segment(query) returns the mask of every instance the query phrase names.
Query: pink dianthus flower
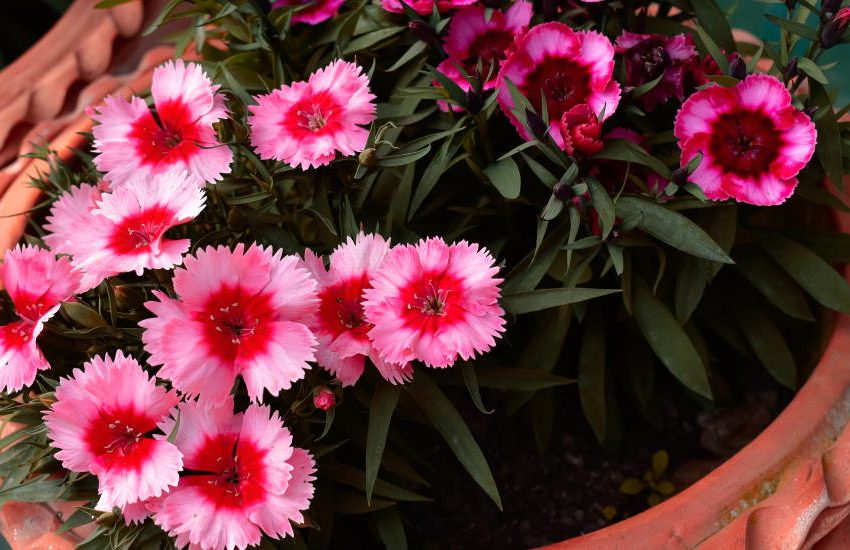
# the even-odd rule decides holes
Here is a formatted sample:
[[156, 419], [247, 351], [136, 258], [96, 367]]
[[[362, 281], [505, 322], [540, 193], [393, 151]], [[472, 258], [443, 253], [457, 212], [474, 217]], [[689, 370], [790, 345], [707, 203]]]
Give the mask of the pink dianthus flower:
[[[176, 393], [156, 384], [133, 358], [118, 351], [114, 358], [97, 356], [85, 364], [83, 369], [75, 369], [71, 377], [61, 381], [55, 392], [56, 401], [44, 418], [51, 444], [59, 450], [56, 455], [66, 469], [76, 472], [89, 472], [98, 477], [100, 499], [95, 508], [106, 511], [139, 503], [147, 499], [159, 497], [177, 484], [183, 465], [182, 455], [176, 446], [166, 440], [167, 431], [155, 436], [150, 435], [159, 428], [179, 399]], [[128, 510], [133, 518], [135, 506]]]
[[364, 149], [370, 132], [361, 126], [369, 124], [375, 119], [375, 96], [369, 91], [369, 79], [356, 64], [336, 59], [330, 65], [311, 74], [308, 80], [285, 85], [267, 94], [256, 97], [257, 105], [248, 106], [250, 111], [251, 142], [262, 159], [274, 159], [305, 169], [329, 164], [336, 154], [351, 155]]
[[210, 408], [195, 402], [184, 402], [165, 428], [173, 428], [179, 419], [174, 445], [183, 453], [185, 466], [198, 474], [184, 476], [161, 502], [153, 520], [176, 539], [177, 546], [201, 550], [241, 550], [260, 543], [263, 533], [274, 540], [293, 535], [293, 523], [304, 522], [303, 511], [308, 508], [313, 495], [314, 461], [307, 451], [292, 446], [292, 437], [277, 413], [264, 406], [250, 405], [244, 413], [233, 414], [233, 401], [228, 398]]
[[681, 166], [685, 166], [699, 154], [703, 155], [700, 164], [690, 177], [704, 192], [709, 199], [722, 200], [733, 198], [740, 202], [758, 205], [774, 205], [783, 203], [793, 192], [798, 182], [797, 175], [806, 165], [814, 154], [817, 137], [815, 126], [809, 117], [791, 104], [791, 96], [778, 79], [768, 75], [751, 75], [733, 87], [710, 86], [691, 95], [683, 104], [676, 117], [674, 133], [682, 150]]
[[366, 356], [370, 359], [383, 378], [393, 383], [407, 382], [412, 374], [412, 367], [407, 361], [398, 364], [384, 360], [373, 346], [368, 334], [372, 326], [365, 318], [363, 308], [364, 290], [370, 288], [369, 280], [379, 269], [389, 250], [389, 243], [380, 236], [359, 233], [354, 241], [349, 238], [330, 255], [330, 267], [326, 270], [321, 258], [308, 249], [305, 253], [305, 264], [319, 283], [319, 310], [311, 326], [319, 341], [316, 357], [319, 364], [332, 373], [346, 386], [353, 385], [363, 374]]
[[402, 363], [417, 359], [432, 367], [450, 367], [460, 358], [467, 360], [494, 347], [495, 339], [504, 329], [504, 312], [498, 303], [500, 294], [498, 272], [491, 255], [485, 250], [464, 241], [449, 245], [440, 238], [429, 238], [412, 245], [400, 245], [393, 248], [365, 291], [364, 309], [366, 320], [375, 326], [368, 331], [374, 346], [387, 362]]
[[44, 325], [60, 307], [61, 302], [72, 301], [74, 293], [78, 291], [81, 282], [80, 273], [73, 271], [68, 258], [56, 258], [53, 252], [33, 246], [18, 246], [5, 253], [0, 271], [0, 279], [11, 299], [19, 319], [0, 327], [0, 391], [15, 391], [33, 383], [38, 370], [47, 370], [50, 366], [37, 345], [36, 340], [41, 333]]
[[159, 300], [144, 303], [155, 316], [138, 323], [146, 329], [142, 337], [151, 365], [162, 365], [157, 376], [170, 380], [180, 392], [214, 402], [226, 397], [238, 375], [242, 375], [250, 398], [260, 402], [266, 389], [274, 396], [301, 378], [315, 356], [316, 339], [306, 325], [314, 314], [318, 305], [315, 282], [296, 256], [285, 256], [254, 244], [247, 249], [240, 242], [233, 251], [224, 246], [208, 247], [185, 259], [185, 267], [174, 270], [173, 285], [178, 300], [157, 291], [153, 293]]
[[218, 141], [213, 124], [226, 117], [225, 98], [217, 92], [219, 85], [213, 85], [198, 63], [185, 63], [179, 59], [159, 66], [153, 72], [151, 91], [156, 111], [156, 119], [142, 98], [133, 97], [129, 100], [115, 96], [107, 97], [102, 105], [95, 109], [93, 117], [99, 124], [93, 128], [95, 157], [94, 162], [110, 182], [117, 185], [158, 174], [173, 167], [181, 168], [197, 178], [199, 184], [214, 182], [230, 171], [233, 155], [231, 149]]

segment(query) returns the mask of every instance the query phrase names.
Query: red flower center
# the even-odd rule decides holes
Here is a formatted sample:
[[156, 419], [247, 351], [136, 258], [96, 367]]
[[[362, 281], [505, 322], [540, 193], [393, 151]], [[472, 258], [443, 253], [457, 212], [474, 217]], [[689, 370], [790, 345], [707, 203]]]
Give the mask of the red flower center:
[[9, 348], [20, 349], [26, 347], [30, 341], [33, 328], [33, 324], [26, 320], [20, 320], [6, 325], [7, 329], [3, 333], [3, 344]]
[[134, 142], [138, 154], [144, 164], [157, 164], [166, 159], [170, 161], [187, 160], [198, 148], [196, 143], [200, 138], [199, 130], [196, 126], [197, 121], [191, 118], [191, 114], [187, 106], [180, 101], [170, 100], [157, 108], [158, 121], [149, 110], [133, 123], [129, 136]]
[[560, 119], [561, 115], [576, 105], [586, 102], [590, 92], [591, 73], [587, 67], [572, 60], [560, 58], [549, 57], [539, 64], [535, 70], [527, 76], [526, 83], [522, 91], [536, 109], [538, 113], [542, 113], [541, 89], [546, 98], [549, 119]]
[[727, 171], [741, 175], [750, 175], [768, 172], [772, 163], [777, 157], [782, 143], [780, 134], [772, 120], [761, 112], [744, 110], [721, 115], [715, 122], [711, 133], [710, 146], [713, 157], [717, 159]]
[[370, 287], [365, 276], [359, 279], [350, 279], [325, 288], [320, 292], [320, 301], [319, 314], [323, 329], [335, 337], [344, 332], [351, 331], [359, 338], [367, 338], [366, 334], [372, 326], [365, 321], [362, 303], [363, 290]]
[[489, 62], [499, 61], [505, 59], [508, 51], [513, 42], [513, 37], [512, 33], [504, 29], [490, 29], [477, 36], [469, 46], [469, 51], [473, 56], [472, 61], [474, 61], [476, 56], [484, 61], [484, 72], [488, 71], [489, 67]]
[[165, 231], [171, 224], [173, 220], [173, 212], [167, 207], [163, 205], [157, 205], [142, 212], [124, 219], [114, 230], [109, 245], [114, 253], [121, 254], [134, 254], [141, 248], [148, 247], [153, 243], [161, 239]]
[[237, 359], [248, 360], [266, 351], [269, 336], [269, 320], [274, 314], [269, 296], [263, 294], [249, 295], [239, 287], [222, 289], [211, 297], [197, 318], [205, 327], [206, 342], [210, 353], [227, 363], [234, 363]]
[[100, 415], [91, 421], [85, 436], [86, 442], [91, 452], [100, 458], [108, 460], [113, 467], [117, 466], [128, 469], [138, 470], [148, 455], [146, 441], [149, 439], [146, 434], [156, 428], [156, 423], [150, 418], [130, 407], [123, 407], [118, 409], [100, 411]]
[[263, 500], [264, 496], [265, 466], [263, 462], [268, 452], [259, 448], [253, 442], [238, 440], [236, 435], [221, 434], [208, 439], [202, 444], [193, 460], [187, 460], [187, 465], [199, 473], [185, 478], [190, 484], [195, 485], [208, 500], [220, 508], [242, 509]]
[[312, 94], [292, 107], [291, 111], [285, 114], [282, 124], [286, 130], [298, 137], [308, 136], [322, 131], [332, 123], [333, 117], [340, 109], [328, 92], [324, 92], [317, 94]]
[[441, 327], [450, 326], [463, 319], [464, 311], [459, 304], [463, 294], [463, 289], [460, 281], [450, 275], [439, 273], [427, 273], [419, 279], [402, 290], [400, 294], [404, 308], [402, 315], [407, 325], [424, 332], [434, 333]]
[[23, 319], [31, 324], [35, 323], [39, 319], [51, 308], [46, 302], [45, 295], [36, 296], [36, 295], [21, 293], [15, 298], [15, 305], [16, 313]]

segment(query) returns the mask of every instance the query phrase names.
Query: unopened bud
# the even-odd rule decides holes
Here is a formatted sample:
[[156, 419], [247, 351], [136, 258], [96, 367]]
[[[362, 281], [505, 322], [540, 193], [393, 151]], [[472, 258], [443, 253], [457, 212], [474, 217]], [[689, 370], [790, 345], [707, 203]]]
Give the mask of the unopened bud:
[[376, 149], [371, 147], [365, 149], [359, 154], [358, 159], [360, 164], [367, 167], [371, 167], [375, 165], [377, 158]]
[[840, 8], [837, 13], [824, 24], [821, 30], [820, 37], [820, 41], [822, 49], [828, 49], [836, 45], [841, 42], [850, 22], [850, 7]]
[[676, 168], [672, 173], [670, 177], [670, 182], [680, 187], [684, 185], [688, 182], [688, 173], [686, 168]]
[[554, 196], [559, 199], [563, 201], [568, 200], [572, 198], [574, 193], [572, 188], [569, 184], [558, 182], [553, 187], [552, 191]]
[[789, 61], [784, 70], [784, 77], [786, 81], [789, 81], [797, 76], [799, 72], [798, 65], [798, 59], [799, 58], [795, 57]]
[[408, 26], [421, 40], [431, 47], [440, 50], [439, 35], [435, 29], [423, 21], [409, 21]]
[[736, 53], [733, 57], [729, 64], [729, 75], [739, 80], [745, 79], [747, 75], [747, 67], [745, 62], [741, 56]]
[[313, 403], [316, 408], [323, 411], [327, 411], [334, 407], [336, 403], [336, 399], [334, 393], [329, 389], [325, 387], [321, 387], [313, 394]]
[[526, 109], [525, 113], [529, 128], [533, 136], [538, 139], [544, 139], [548, 133], [549, 125], [537, 114], [529, 109]]

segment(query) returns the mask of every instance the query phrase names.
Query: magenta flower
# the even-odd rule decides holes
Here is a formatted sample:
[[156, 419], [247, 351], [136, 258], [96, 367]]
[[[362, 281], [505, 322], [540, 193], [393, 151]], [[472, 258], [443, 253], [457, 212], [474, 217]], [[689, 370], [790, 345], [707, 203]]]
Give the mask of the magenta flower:
[[336, 154], [351, 155], [364, 149], [370, 131], [360, 126], [370, 124], [375, 118], [375, 96], [370, 92], [368, 78], [357, 65], [337, 59], [326, 67], [315, 72], [305, 81], [285, 85], [269, 94], [256, 97], [258, 104], [249, 107], [250, 112], [251, 142], [261, 158], [280, 160], [292, 166], [299, 166], [303, 169], [329, 164]]
[[45, 424], [53, 446], [60, 450], [55, 455], [69, 471], [89, 472], [98, 477], [100, 499], [95, 508], [105, 511], [140, 503], [147, 499], [159, 497], [177, 484], [183, 461], [180, 451], [166, 440], [167, 430], [160, 435], [152, 435], [168, 416], [169, 412], [180, 400], [176, 393], [156, 384], [154, 378], [148, 376], [136, 360], [117, 351], [115, 358], [97, 356], [85, 364], [83, 369], [75, 369], [71, 378], [63, 379], [55, 391], [56, 401], [45, 415]]
[[167, 230], [192, 220], [203, 210], [205, 203], [204, 191], [197, 186], [196, 180], [184, 171], [173, 168], [168, 171], [118, 187], [110, 193], [102, 193], [92, 185], [83, 185], [62, 196], [53, 206], [44, 228], [52, 232], [44, 239], [55, 252], [72, 255], [72, 265], [86, 274], [87, 280], [95, 284], [106, 277], [133, 271], [141, 275], [144, 269], [169, 269], [182, 263], [182, 256], [189, 250], [189, 239], [171, 240], [164, 237]]
[[178, 60], [160, 65], [153, 72], [151, 92], [156, 110], [156, 119], [142, 98], [132, 97], [129, 101], [116, 96], [108, 96], [92, 116], [99, 124], [92, 129], [94, 136], [95, 164], [113, 185], [148, 178], [174, 167], [182, 169], [197, 178], [200, 184], [213, 182], [229, 172], [233, 156], [230, 148], [218, 141], [213, 124], [226, 117], [224, 98], [199, 65]]
[[[202, 550], [241, 550], [260, 543], [263, 533], [274, 540], [293, 535], [292, 522], [300, 523], [304, 521], [302, 512], [308, 508], [313, 495], [314, 461], [308, 452], [292, 446], [292, 437], [277, 413], [264, 406], [252, 405], [243, 413], [232, 414], [233, 401], [227, 397], [211, 408], [195, 402], [184, 403], [180, 406], [175, 445], [183, 453], [185, 467], [198, 473], [182, 477], [179, 484], [162, 500], [153, 520], [176, 539], [176, 546]], [[167, 424], [166, 429], [172, 428], [176, 422], [173, 418]]]
[[[469, 75], [475, 75], [479, 59], [483, 62], [483, 74], [477, 76], [483, 81], [483, 90], [495, 89], [499, 67], [510, 52], [518, 39], [527, 29], [532, 13], [532, 5], [524, 0], [519, 0], [504, 12], [497, 10], [488, 13], [483, 6], [472, 6], [461, 9], [452, 17], [445, 42], [445, 49], [449, 57], [437, 66], [437, 70], [444, 74], [466, 91], [471, 90], [471, 84], [463, 74], [461, 68]], [[446, 102], [439, 102], [442, 109], [447, 110]]]
[[587, 104], [580, 104], [565, 112], [561, 119], [559, 128], [564, 150], [568, 155], [583, 156], [592, 156], [601, 151], [604, 145], [601, 135], [602, 125], [596, 114], [590, 108]]
[[317, 362], [340, 380], [343, 386], [353, 385], [362, 375], [367, 357], [371, 360], [383, 378], [393, 383], [403, 383], [412, 377], [412, 366], [406, 361], [398, 363], [385, 361], [373, 346], [368, 334], [373, 325], [365, 319], [363, 308], [364, 290], [370, 287], [370, 279], [380, 268], [389, 250], [389, 243], [378, 235], [366, 235], [360, 232], [354, 241], [349, 238], [330, 255], [330, 268], [326, 270], [321, 259], [308, 249], [305, 253], [305, 264], [318, 282], [320, 303], [318, 313], [310, 326], [318, 338], [319, 346], [316, 353]]
[[686, 100], [677, 114], [674, 131], [682, 150], [681, 165], [685, 166], [700, 153], [704, 155], [697, 169], [690, 177], [711, 200], [724, 200], [728, 198], [755, 205], [774, 205], [783, 203], [793, 192], [797, 184], [797, 175], [806, 165], [814, 153], [817, 136], [815, 126], [811, 119], [791, 104], [791, 96], [779, 80], [769, 75], [751, 75], [733, 87], [712, 86], [695, 93]]
[[[478, 0], [405, 0], [405, 3], [421, 15], [426, 15], [431, 14], [436, 1], [437, 10], [442, 13], [465, 6], [476, 4]], [[396, 13], [403, 13], [404, 11], [400, 0], [381, 0], [381, 5], [385, 10]]]
[[6, 252], [0, 272], [0, 280], [13, 302], [19, 320], [0, 326], [0, 391], [16, 391], [33, 383], [38, 370], [50, 369], [49, 365], [36, 343], [44, 325], [60, 307], [61, 302], [72, 301], [74, 293], [78, 291], [81, 281], [80, 274], [73, 271], [68, 258], [57, 258], [52, 252], [33, 246], [18, 246]]
[[466, 360], [495, 347], [495, 339], [504, 329], [504, 312], [498, 303], [501, 279], [494, 277], [499, 272], [491, 255], [485, 250], [463, 241], [448, 246], [441, 238], [430, 238], [413, 245], [400, 245], [393, 248], [365, 291], [364, 311], [367, 320], [375, 326], [368, 331], [374, 346], [385, 360], [394, 363], [403, 363], [417, 359], [432, 367], [447, 367], [453, 365], [459, 357]]
[[345, 0], [315, 0], [311, 1], [297, 0], [276, 0], [272, 5], [273, 8], [279, 8], [287, 6], [295, 6], [306, 5], [309, 6], [293, 14], [291, 19], [292, 23], [306, 23], [311, 25], [315, 25], [334, 17]]
[[563, 115], [577, 105], [587, 104], [593, 112], [605, 120], [615, 112], [620, 98], [620, 87], [612, 77], [614, 65], [614, 48], [605, 36], [594, 31], [575, 32], [565, 24], [555, 22], [542, 24], [532, 28], [520, 41], [516, 50], [503, 65], [499, 75], [499, 102], [503, 111], [515, 126], [522, 137], [529, 139], [533, 138], [512, 111], [514, 103], [506, 81], [510, 80], [531, 103], [538, 114], [542, 113], [542, 96], [546, 98], [548, 116], [549, 134], [560, 147], [564, 146], [560, 130], [560, 123]]
[[688, 77], [693, 67], [698, 61], [698, 55], [690, 35], [683, 34], [672, 36], [666, 36], [654, 34], [636, 34], [625, 31], [616, 41], [617, 52], [623, 55], [626, 71], [626, 85], [634, 88], [661, 78], [653, 88], [638, 99], [645, 111], [650, 112], [658, 105], [674, 97], [680, 100], [684, 99]]
[[153, 366], [162, 365], [157, 376], [170, 380], [175, 388], [184, 393], [214, 402], [226, 397], [238, 375], [244, 379], [250, 398], [260, 402], [266, 389], [274, 396], [303, 376], [314, 356], [316, 339], [306, 325], [318, 307], [315, 282], [296, 256], [285, 256], [254, 244], [247, 249], [240, 242], [233, 251], [226, 247], [208, 247], [185, 259], [185, 267], [176, 269], [173, 279], [174, 290], [179, 298], [173, 299], [158, 291], [153, 292], [159, 301], [149, 301], [144, 304], [155, 316], [139, 323], [145, 330], [142, 337], [145, 348], [151, 355], [149, 362]]

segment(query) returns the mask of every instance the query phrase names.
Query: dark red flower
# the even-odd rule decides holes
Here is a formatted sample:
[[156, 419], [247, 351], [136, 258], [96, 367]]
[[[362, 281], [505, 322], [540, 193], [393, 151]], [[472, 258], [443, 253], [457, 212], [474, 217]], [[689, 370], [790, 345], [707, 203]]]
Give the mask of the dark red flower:
[[571, 156], [591, 156], [602, 150], [601, 129], [602, 125], [596, 113], [586, 104], [579, 104], [563, 114], [560, 123], [560, 129], [564, 151]]

